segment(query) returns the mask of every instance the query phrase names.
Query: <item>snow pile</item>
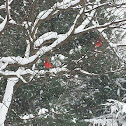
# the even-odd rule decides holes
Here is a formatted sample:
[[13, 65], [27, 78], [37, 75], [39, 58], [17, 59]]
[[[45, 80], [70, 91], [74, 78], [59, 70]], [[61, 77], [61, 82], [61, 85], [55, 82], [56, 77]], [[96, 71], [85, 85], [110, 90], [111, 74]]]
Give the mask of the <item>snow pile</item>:
[[75, 48], [70, 50], [69, 53], [71, 55], [76, 53], [81, 52], [82, 46], [78, 45], [80, 46], [76, 47]]
[[51, 57], [51, 62], [52, 60], [53, 65], [57, 67], [62, 65], [62, 64], [65, 60], [66, 59], [68, 58], [61, 54], [56, 54], [56, 55]]
[[47, 111], [48, 113], [48, 109], [43, 108], [39, 110], [38, 115], [41, 115], [46, 113]]
[[20, 116], [21, 119], [26, 120], [32, 118], [33, 118], [35, 117], [31, 114], [27, 114], [23, 116]]
[[86, 122], [89, 122], [94, 125], [107, 126], [120, 126], [117, 124], [120, 124], [122, 126], [126, 126], [126, 119], [125, 121], [126, 115], [126, 103], [117, 101], [118, 100], [109, 99], [107, 103], [102, 105], [106, 106], [105, 107], [105, 111], [108, 113], [104, 115], [99, 117], [96, 117], [92, 119], [85, 119]]

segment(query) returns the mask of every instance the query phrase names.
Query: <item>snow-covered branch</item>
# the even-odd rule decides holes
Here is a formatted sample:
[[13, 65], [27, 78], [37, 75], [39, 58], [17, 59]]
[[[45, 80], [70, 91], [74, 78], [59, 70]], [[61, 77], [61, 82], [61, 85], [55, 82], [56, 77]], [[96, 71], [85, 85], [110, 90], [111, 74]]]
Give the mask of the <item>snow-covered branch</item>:
[[93, 30], [91, 31], [99, 29], [108, 28], [114, 25], [124, 22], [126, 22], [126, 19], [121, 19], [123, 20], [119, 20], [112, 22], [106, 23], [103, 25], [92, 26], [84, 29], [83, 30], [83, 25], [80, 25], [81, 28], [82, 26], [82, 29], [78, 32], [79, 31], [75, 29], [75, 34], [79, 33], [77, 34], [81, 33], [86, 32]]
[[38, 27], [42, 22], [43, 21], [48, 18], [54, 14], [55, 14], [59, 11], [56, 10], [65, 9], [66, 10], [67, 9], [78, 4], [80, 1], [81, 0], [71, 0], [73, 1], [69, 0], [64, 0], [60, 3], [58, 2], [55, 4], [54, 5], [51, 9], [42, 11], [43, 12], [40, 12], [36, 18], [36, 19], [32, 28], [32, 35], [34, 35], [35, 34]]
[[53, 39], [57, 39], [58, 37], [57, 32], [50, 32], [46, 33], [41, 36], [34, 42], [34, 46], [35, 48], [40, 46], [46, 41]]
[[8, 0], [6, 0], [5, 4], [6, 12], [6, 16], [2, 23], [0, 25], [0, 35], [1, 35], [3, 31], [5, 28], [5, 27], [7, 24], [9, 20], [9, 14], [10, 16], [9, 9], [9, 4], [10, 4]]
[[109, 99], [107, 103], [103, 104], [106, 108], [105, 107], [105, 111], [109, 106], [109, 113], [102, 116], [97, 117], [92, 119], [85, 119], [86, 122], [89, 122], [94, 125], [100, 125], [104, 126], [104, 125], [108, 126], [112, 125], [117, 126], [121, 125], [124, 126], [126, 125], [125, 117], [126, 119], [126, 103], [117, 101], [118, 100]]
[[[37, 12], [31, 12], [32, 10], [33, 8], [29, 11], [30, 10], [26, 11], [24, 6], [20, 13], [22, 13], [23, 8], [25, 11], [23, 21], [20, 23], [16, 25], [21, 26], [23, 26], [24, 30], [20, 35], [23, 36], [23, 40], [25, 41], [26, 45], [22, 46], [25, 48], [23, 54], [15, 54], [15, 52], [11, 53], [8, 53], [4, 56], [3, 54], [0, 58], [0, 77], [7, 78], [8, 81], [4, 96], [2, 103], [0, 103], [0, 125], [3, 125], [4, 121], [5, 121], [8, 110], [11, 103], [14, 87], [20, 79], [23, 83], [27, 83], [31, 81], [35, 77], [39, 77], [37, 78], [44, 76], [48, 73], [50, 76], [54, 76], [57, 74], [61, 72], [69, 73], [71, 72], [65, 61], [66, 66], [60, 67], [56, 67], [55, 65], [51, 65], [54, 67], [48, 69], [46, 66], [43, 70], [44, 63], [42, 63], [46, 56], [47, 53], [50, 52], [57, 47], [60, 46], [66, 42], [69, 42], [69, 39], [73, 37], [81, 34], [86, 32], [98, 30], [100, 32], [102, 32], [103, 37], [108, 39], [105, 34], [103, 30], [109, 28], [114, 28], [123, 24], [126, 23], [126, 19], [125, 18], [121, 19], [120, 18], [113, 21], [108, 20], [104, 21], [101, 23], [97, 22], [97, 10], [106, 7], [118, 7], [124, 5], [124, 3], [118, 4], [111, 4], [107, 2], [101, 4], [99, 0], [96, 0], [96, 1], [92, 3], [88, 1], [89, 2], [86, 1], [83, 6], [82, 0], [62, 0], [62, 2], [58, 2], [54, 4], [51, 8], [44, 10], [38, 13], [38, 15], [36, 14]], [[68, 25], [68, 30], [64, 32], [54, 31], [46, 29], [44, 34], [43, 32], [43, 35], [39, 30], [39, 26], [47, 20], [52, 18], [57, 14], [64, 11], [70, 11], [70, 10], [74, 11], [77, 10], [75, 15], [73, 11], [74, 16], [73, 15], [74, 20]], [[1, 15], [2, 22], [0, 25], [0, 35], [2, 34], [7, 24], [11, 18], [10, 9], [10, 4], [11, 4], [13, 0], [6, 0], [5, 5], [0, 5], [0, 10], [3, 9], [7, 10], [6, 11], [6, 15], [4, 19]], [[96, 74], [95, 72], [90, 72], [86, 71], [79, 66], [80, 67], [73, 68], [72, 71], [79, 72], [85, 75], [90, 76], [99, 76], [105, 74], [117, 72], [123, 70], [120, 68], [121, 69], [114, 68], [117, 70], [112, 70], [101, 73]], [[40, 61], [41, 65], [41, 66], [37, 68], [37, 67], [34, 66], [40, 64], [37, 62], [41, 57], [45, 57]], [[31, 19], [31, 17], [30, 12], [33, 13], [35, 18]], [[17, 33], [12, 33], [13, 37], [15, 34]], [[16, 43], [17, 45], [18, 41], [16, 38]], [[11, 45], [13, 46], [14, 44], [12, 41]], [[11, 31], [10, 29], [9, 33], [10, 35]], [[41, 6], [39, 9], [41, 10]], [[13, 54], [12, 56], [9, 54]], [[28, 5], [26, 6], [29, 6], [29, 2]], [[30, 3], [33, 4], [33, 2]], [[112, 45], [111, 43], [110, 46]]]
[[8, 78], [7, 84], [4, 96], [2, 103], [0, 103], [0, 126], [4, 126], [4, 122], [6, 119], [7, 114], [10, 106], [13, 94], [14, 88], [14, 87], [18, 81], [18, 78]]
[[[45, 41], [53, 39], [57, 39], [48, 46], [43, 46], [39, 49], [38, 50], [34, 55], [30, 56], [30, 43], [28, 39], [27, 42], [27, 46], [25, 54], [25, 57], [23, 58], [19, 56], [15, 57], [12, 56], [8, 57], [2, 57], [0, 60], [0, 62], [6, 65], [7, 66], [11, 64], [17, 64], [21, 66], [29, 64], [34, 62], [38, 57], [43, 56], [46, 52], [50, 51], [57, 46], [65, 42], [69, 37], [70, 36], [74, 33], [74, 35], [90, 31], [90, 30], [94, 30], [106, 28], [112, 26], [126, 21], [126, 19], [119, 20], [112, 22], [106, 23], [102, 25], [97, 25], [91, 26], [86, 28], [86, 27], [90, 22], [93, 18], [96, 11], [94, 8], [96, 8], [96, 5], [95, 5], [91, 12], [86, 14], [87, 16], [81, 24], [76, 28], [77, 23], [81, 16], [84, 12], [83, 8], [81, 9], [79, 14], [77, 15], [73, 25], [70, 27], [69, 31], [64, 34], [59, 34], [58, 36], [57, 32], [50, 32], [46, 33], [41, 36], [34, 42], [34, 46], [35, 48], [41, 46]], [[51, 11], [46, 11], [49, 13], [42, 12], [37, 16], [40, 17], [36, 19], [37, 21], [45, 19], [47, 16], [51, 14]], [[71, 4], [73, 6], [75, 4], [76, 5], [79, 1], [77, 3], [77, 0], [74, 4]], [[59, 6], [59, 3], [57, 6], [55, 5], [56, 7]], [[102, 4], [102, 6], [105, 5], [107, 4]], [[70, 5], [68, 4], [69, 6], [67, 7], [70, 7]], [[88, 9], [87, 13], [89, 11]], [[69, 2], [71, 1], [66, 1]], [[100, 7], [99, 4], [98, 6]], [[3, 69], [2, 67], [1, 69]], [[52, 10], [53, 12], [53, 9]]]
[[[78, 20], [79, 20], [80, 16], [80, 15], [83, 11], [83, 10], [84, 9], [80, 10], [80, 14], [77, 15], [76, 20], [75, 18], [74, 24], [70, 27], [69, 31], [65, 34], [61, 34], [57, 35], [55, 32], [55, 39], [56, 38], [58, 39], [52, 43], [52, 44], [48, 46], [44, 46], [40, 48], [36, 54], [30, 57], [25, 58], [27, 57], [25, 57], [23, 58], [19, 56], [17, 57], [2, 57], [0, 60], [1, 63], [15, 64], [24, 65], [34, 62], [34, 60], [40, 56], [44, 55], [45, 53], [51, 50], [57, 46], [58, 45], [65, 41], [65, 40], [69, 38], [69, 36], [73, 33]], [[50, 35], [49, 38], [48, 38], [45, 40], [50, 39]], [[30, 49], [28, 50], [27, 51], [27, 52], [31, 50]], [[46, 36], [44, 35], [43, 35], [44, 37]], [[54, 37], [54, 36], [52, 37], [53, 39]]]

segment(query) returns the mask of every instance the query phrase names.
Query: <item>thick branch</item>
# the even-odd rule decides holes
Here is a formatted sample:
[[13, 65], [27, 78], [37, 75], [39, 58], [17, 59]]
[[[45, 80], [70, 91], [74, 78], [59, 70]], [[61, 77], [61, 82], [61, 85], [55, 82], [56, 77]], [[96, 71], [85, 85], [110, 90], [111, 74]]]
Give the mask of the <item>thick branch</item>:
[[0, 37], [3, 31], [4, 31], [5, 27], [7, 24], [9, 20], [9, 7], [8, 0], [6, 0], [5, 5], [6, 3], [6, 15], [7, 15], [4, 20], [0, 25]]
[[80, 2], [80, 0], [76, 0], [72, 1], [70, 0], [66, 0], [68, 1], [64, 1], [60, 3], [59, 2], [55, 4], [54, 5], [51, 9], [47, 10], [45, 10], [39, 13], [34, 23], [32, 30], [32, 35], [33, 37], [35, 33], [37, 28], [38, 28], [41, 23], [47, 19], [49, 19], [52, 15], [57, 13], [59, 9], [60, 10], [65, 10], [72, 7], [76, 5]]
[[14, 89], [14, 87], [18, 81], [18, 78], [9, 78], [7, 82], [7, 84], [4, 96], [2, 103], [0, 103], [0, 126], [4, 126], [4, 122], [5, 122], [9, 107], [10, 107], [11, 102]]

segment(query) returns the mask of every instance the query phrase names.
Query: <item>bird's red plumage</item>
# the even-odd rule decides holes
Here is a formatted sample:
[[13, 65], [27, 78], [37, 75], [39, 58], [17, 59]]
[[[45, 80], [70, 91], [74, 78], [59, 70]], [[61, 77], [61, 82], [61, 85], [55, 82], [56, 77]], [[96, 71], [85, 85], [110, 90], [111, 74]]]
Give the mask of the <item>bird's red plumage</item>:
[[45, 68], [52, 68], [52, 66], [48, 60], [47, 57], [44, 63]]
[[96, 42], [94, 46], [96, 47], [100, 47], [102, 43], [101, 39], [99, 38], [97, 42]]

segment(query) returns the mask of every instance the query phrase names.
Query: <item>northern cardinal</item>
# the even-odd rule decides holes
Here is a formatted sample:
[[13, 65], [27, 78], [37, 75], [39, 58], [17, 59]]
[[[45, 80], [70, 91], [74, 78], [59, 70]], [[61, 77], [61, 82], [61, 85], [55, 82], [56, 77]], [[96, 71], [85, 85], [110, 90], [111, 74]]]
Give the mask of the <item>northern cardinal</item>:
[[44, 63], [45, 68], [52, 68], [52, 66], [48, 60], [47, 57]]
[[94, 44], [94, 47], [100, 47], [102, 43], [101, 39], [99, 37], [98, 41]]
[[100, 47], [102, 43], [101, 39], [99, 38], [98, 40], [91, 49], [92, 50], [95, 48]]

